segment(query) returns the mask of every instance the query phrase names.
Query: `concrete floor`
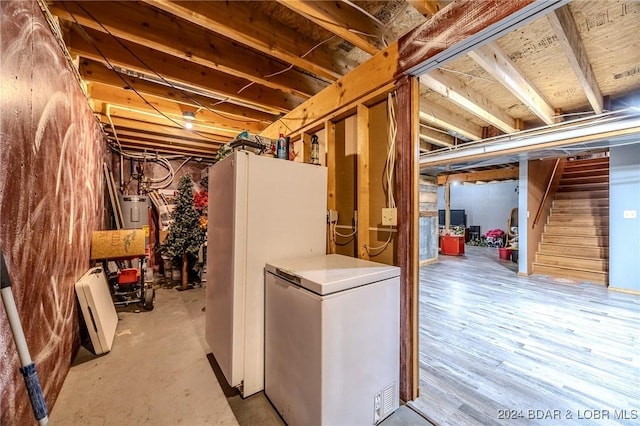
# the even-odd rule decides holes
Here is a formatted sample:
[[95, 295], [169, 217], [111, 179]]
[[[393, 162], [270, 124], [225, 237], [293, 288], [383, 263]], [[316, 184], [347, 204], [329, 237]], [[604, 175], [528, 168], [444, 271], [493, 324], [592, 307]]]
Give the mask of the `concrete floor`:
[[[119, 323], [111, 353], [97, 357], [83, 347], [78, 353], [49, 417], [52, 425], [190, 425], [283, 425], [282, 420], [263, 393], [243, 399], [224, 380], [210, 352], [204, 336], [204, 288], [181, 292], [169, 288], [161, 287], [156, 289], [156, 308], [150, 312], [137, 312], [134, 306], [119, 310]], [[423, 425], [431, 424], [407, 406], [402, 406], [381, 424], [382, 426]]]

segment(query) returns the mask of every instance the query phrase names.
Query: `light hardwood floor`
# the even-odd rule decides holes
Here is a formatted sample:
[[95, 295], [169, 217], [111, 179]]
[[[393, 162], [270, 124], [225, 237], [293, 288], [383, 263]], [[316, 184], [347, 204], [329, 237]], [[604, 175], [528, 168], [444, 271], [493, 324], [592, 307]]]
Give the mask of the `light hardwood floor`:
[[524, 424], [565, 425], [640, 424], [640, 296], [610, 291], [602, 286], [538, 276], [517, 277], [515, 263], [498, 259], [497, 249], [466, 246], [467, 254], [463, 257], [441, 256], [439, 262], [420, 268], [420, 398], [411, 404], [438, 425], [515, 425]]

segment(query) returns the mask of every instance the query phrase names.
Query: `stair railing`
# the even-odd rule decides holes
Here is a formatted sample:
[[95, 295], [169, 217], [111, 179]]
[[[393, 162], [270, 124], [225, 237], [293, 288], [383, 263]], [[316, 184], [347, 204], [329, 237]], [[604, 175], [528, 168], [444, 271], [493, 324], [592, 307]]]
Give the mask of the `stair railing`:
[[564, 167], [560, 167], [561, 163], [563, 166], [564, 164], [560, 158], [557, 158], [554, 167], [549, 179], [544, 195], [541, 200], [535, 217], [532, 226], [533, 229], [540, 219], [545, 205], [553, 186], [556, 181], [556, 174], [560, 171], [561, 174]]

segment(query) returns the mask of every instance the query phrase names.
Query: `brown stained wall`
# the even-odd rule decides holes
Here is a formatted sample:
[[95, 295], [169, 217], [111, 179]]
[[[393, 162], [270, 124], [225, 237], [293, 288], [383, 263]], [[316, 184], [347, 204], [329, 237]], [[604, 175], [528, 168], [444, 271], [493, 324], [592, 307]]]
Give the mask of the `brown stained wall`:
[[[36, 362], [48, 406], [52, 407], [68, 371], [72, 357], [79, 344], [78, 321], [73, 283], [89, 268], [90, 232], [101, 227], [103, 202], [103, 185], [101, 177], [101, 163], [104, 154], [100, 130], [61, 50], [35, 1], [0, 1], [0, 242], [13, 285], [13, 292], [31, 355]], [[0, 423], [5, 426], [35, 424], [19, 368], [17, 353], [3, 307], [0, 307]]]

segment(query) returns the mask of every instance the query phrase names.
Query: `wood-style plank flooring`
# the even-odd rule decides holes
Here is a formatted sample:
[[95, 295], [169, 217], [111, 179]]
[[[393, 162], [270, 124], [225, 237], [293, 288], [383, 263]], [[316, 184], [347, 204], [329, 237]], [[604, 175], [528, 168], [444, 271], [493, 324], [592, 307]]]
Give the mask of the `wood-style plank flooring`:
[[467, 246], [464, 257], [440, 256], [438, 263], [422, 267], [420, 271], [420, 398], [410, 403], [434, 423], [444, 425], [518, 425], [523, 424], [566, 425], [640, 424], [640, 296], [611, 291], [602, 286], [538, 276], [517, 277], [515, 263], [498, 259], [497, 249]]

